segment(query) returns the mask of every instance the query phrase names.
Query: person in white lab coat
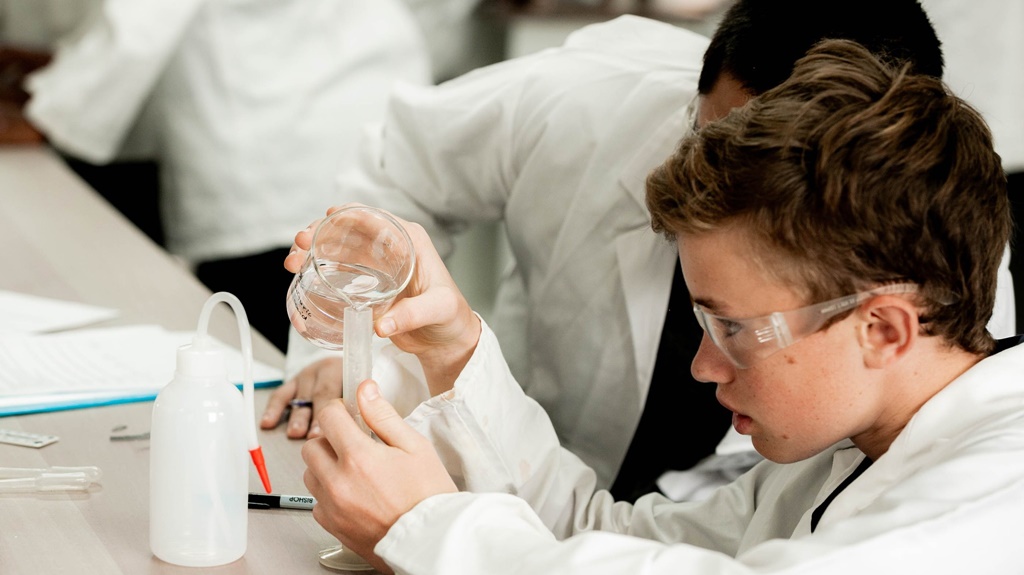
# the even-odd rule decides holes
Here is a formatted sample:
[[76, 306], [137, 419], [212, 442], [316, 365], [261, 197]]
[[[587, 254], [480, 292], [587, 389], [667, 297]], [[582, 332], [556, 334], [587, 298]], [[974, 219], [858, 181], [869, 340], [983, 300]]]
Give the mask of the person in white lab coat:
[[[58, 46], [51, 64], [28, 77], [26, 117], [60, 152], [95, 165], [143, 157], [155, 159], [160, 169], [161, 218], [168, 251], [185, 259], [211, 289], [231, 291], [241, 299], [255, 328], [284, 350], [289, 329], [284, 300], [291, 276], [279, 267], [296, 229], [318, 215], [334, 196], [333, 182], [339, 170], [355, 156], [363, 124], [383, 118], [388, 93], [397, 82], [430, 84], [431, 70], [426, 44], [412, 14], [402, 0], [243, 0], [104, 0], [76, 33]], [[267, 268], [281, 271], [268, 277]]]
[[[652, 490], [659, 475], [667, 469], [686, 469], [712, 453], [729, 428], [729, 416], [707, 387], [672, 385], [689, 373], [689, 362], [700, 340], [700, 328], [689, 314], [689, 299], [677, 271], [675, 251], [652, 232], [643, 199], [643, 181], [694, 123], [705, 124], [785, 79], [796, 60], [821, 38], [838, 37], [860, 41], [875, 52], [915, 64], [922, 73], [942, 75], [940, 44], [916, 1], [829, 2], [741, 0], [725, 14], [710, 46], [705, 38], [664, 23], [629, 16], [589, 27], [571, 36], [564, 47], [482, 69], [435, 88], [402, 88], [394, 94], [385, 123], [375, 129], [363, 150], [360, 167], [340, 177], [338, 198], [380, 206], [425, 227], [443, 255], [451, 249], [451, 237], [466, 221], [503, 220], [518, 269], [502, 286], [492, 321], [513, 372], [526, 391], [549, 412], [562, 443], [597, 471], [597, 485], [626, 500]], [[304, 438], [315, 410], [340, 393], [340, 367], [329, 361], [311, 364], [294, 336], [289, 351], [289, 373], [300, 373], [274, 393], [261, 425], [275, 426], [290, 399], [314, 399], [314, 409], [291, 410], [288, 434]], [[999, 312], [992, 327], [1000, 336], [1013, 334], [1012, 315]], [[750, 446], [731, 433], [718, 449], [750, 454]], [[667, 432], [687, 438], [669, 447], [661, 439]], [[700, 92], [700, 106], [687, 107]], [[750, 457], [739, 456], [739, 465], [749, 465]]]
[[305, 484], [318, 501], [312, 514], [327, 530], [385, 571], [420, 574], [534, 573], [585, 574], [925, 573], [936, 575], [1017, 573], [1024, 561], [1019, 522], [1024, 513], [1024, 347], [1019, 336], [997, 342], [985, 329], [995, 302], [998, 268], [1012, 225], [1002, 168], [985, 121], [938, 80], [887, 66], [855, 42], [825, 41], [798, 62], [788, 81], [684, 139], [675, 154], [648, 177], [646, 198], [654, 228], [675, 241], [695, 315], [706, 331], [692, 368], [697, 380], [716, 383], [716, 396], [732, 413], [732, 423], [768, 459], [703, 502], [676, 502], [651, 493], [631, 506], [595, 489], [595, 472], [559, 446], [548, 416], [514, 383], [493, 335], [459, 295], [420, 226], [408, 224], [422, 256], [415, 287], [378, 321], [378, 332], [419, 358], [432, 396], [403, 422], [371, 381], [363, 382], [358, 397], [363, 417], [380, 442], [362, 433], [339, 400], [325, 408], [319, 420], [325, 435], [304, 444]]

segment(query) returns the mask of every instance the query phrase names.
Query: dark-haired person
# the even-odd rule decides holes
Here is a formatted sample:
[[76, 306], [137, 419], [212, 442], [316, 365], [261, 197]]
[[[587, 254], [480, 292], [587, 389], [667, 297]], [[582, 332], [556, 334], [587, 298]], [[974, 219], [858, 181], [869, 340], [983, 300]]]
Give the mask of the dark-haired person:
[[385, 570], [416, 574], [813, 574], [920, 573], [943, 575], [1019, 573], [1024, 561], [1020, 525], [1024, 510], [1024, 347], [1019, 336], [996, 342], [986, 328], [993, 309], [1000, 260], [1012, 226], [1002, 167], [984, 120], [937, 79], [886, 66], [853, 42], [828, 40], [798, 62], [789, 80], [683, 140], [676, 153], [652, 173], [646, 186], [653, 227], [674, 240], [695, 316], [706, 331], [691, 370], [732, 414], [732, 424], [767, 459], [702, 502], [674, 502], [654, 492], [629, 505], [595, 488], [593, 471], [560, 446], [547, 416], [510, 376], [494, 336], [457, 294], [421, 228], [410, 224], [424, 258], [417, 283], [380, 321], [394, 323], [392, 342], [419, 358], [434, 396], [403, 421], [370, 380], [357, 393], [363, 418], [381, 442], [362, 434], [338, 400], [319, 416], [324, 435], [304, 444], [305, 483], [318, 501], [313, 517], [341, 541]]
[[[451, 236], [465, 221], [503, 221], [517, 267], [501, 287], [492, 320], [513, 372], [528, 394], [546, 409], [563, 444], [597, 471], [596, 485], [625, 500], [650, 492], [664, 470], [687, 470], [717, 450], [741, 452], [716, 464], [750, 466], [750, 443], [728, 431], [730, 418], [708, 386], [682, 385], [701, 337], [678, 266], [676, 252], [651, 230], [643, 195], [645, 176], [669, 155], [678, 141], [693, 125], [704, 125], [787, 78], [794, 62], [823, 37], [853, 39], [891, 62], [909, 62], [916, 73], [942, 76], [941, 44], [916, 0], [825, 1], [813, 0], [740, 0], [728, 10], [711, 40], [664, 23], [629, 16], [576, 32], [562, 48], [484, 68], [435, 88], [404, 88], [393, 96], [386, 121], [365, 146], [360, 170], [342, 175], [337, 200], [377, 205], [424, 226], [443, 255], [449, 250]], [[317, 409], [340, 394], [340, 370], [336, 360], [313, 364], [277, 391], [264, 414], [263, 427], [275, 426], [290, 399], [313, 399], [313, 409], [292, 409], [287, 433], [304, 438]], [[293, 348], [289, 364], [306, 364]], [[666, 446], [664, 436], [680, 438]]]

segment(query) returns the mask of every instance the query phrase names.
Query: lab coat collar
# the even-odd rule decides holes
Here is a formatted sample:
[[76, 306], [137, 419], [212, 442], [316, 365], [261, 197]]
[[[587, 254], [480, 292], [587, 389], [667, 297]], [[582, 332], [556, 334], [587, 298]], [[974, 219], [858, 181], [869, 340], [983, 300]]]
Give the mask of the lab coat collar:
[[632, 333], [637, 382], [641, 406], [645, 401], [656, 358], [670, 293], [677, 253], [675, 245], [651, 229], [645, 201], [645, 184], [648, 173], [671, 154], [684, 131], [685, 110], [681, 102], [680, 110], [659, 127], [626, 165], [619, 179], [620, 186], [638, 205], [645, 215], [642, 225], [619, 235], [615, 241], [616, 252], [626, 306]]
[[615, 245], [627, 311], [633, 338], [633, 347], [640, 403], [644, 405], [656, 358], [669, 297], [674, 268], [677, 256], [674, 244], [655, 234], [648, 226], [620, 234], [615, 241]]
[[985, 358], [946, 386], [922, 406], [895, 440], [885, 455], [879, 459], [879, 464], [891, 454], [896, 456], [891, 459], [905, 459], [904, 465], [927, 453], [930, 446], [951, 440], [985, 423], [973, 417], [978, 411], [968, 406], [986, 405], [984, 420], [991, 421], [1003, 414], [1014, 416], [1020, 414], [1022, 395], [1019, 379], [1009, 378], [1007, 373], [1024, 373], [1024, 345], [1018, 345]]
[[[1018, 345], [983, 360], [946, 386], [921, 407], [888, 449], [856, 482], [857, 488], [839, 495], [829, 506], [822, 518], [819, 526], [853, 515], [867, 507], [893, 485], [946, 455], [947, 450], [961, 444], [958, 439], [968, 433], [976, 433], [979, 426], [996, 423], [1004, 417], [1020, 417], [1022, 397], [1019, 378], [1009, 376], [1024, 371], [1024, 345]], [[835, 455], [846, 458], [835, 463], [851, 470], [860, 459], [841, 451]], [[824, 497], [829, 492], [827, 484], [818, 498]], [[833, 479], [839, 481], [843, 476], [837, 476]]]

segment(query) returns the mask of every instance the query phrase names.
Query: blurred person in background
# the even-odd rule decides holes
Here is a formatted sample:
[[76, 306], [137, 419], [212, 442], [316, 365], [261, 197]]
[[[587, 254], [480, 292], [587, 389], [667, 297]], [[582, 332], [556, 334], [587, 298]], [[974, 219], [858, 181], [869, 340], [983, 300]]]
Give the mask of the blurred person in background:
[[284, 302], [291, 275], [279, 267], [298, 226], [304, 225], [334, 199], [334, 176], [353, 157], [363, 124], [382, 119], [388, 94], [397, 83], [428, 84], [432, 81], [431, 63], [423, 34], [408, 5], [399, 0], [245, 0], [104, 0], [92, 3], [72, 32], [57, 41], [52, 61], [26, 76], [23, 86], [27, 98], [21, 123], [8, 122], [19, 130], [0, 135], [5, 141], [25, 141], [27, 125], [83, 170], [116, 162], [156, 161], [160, 186], [112, 178], [125, 202], [151, 202], [159, 192], [159, 229], [153, 234], [171, 253], [181, 257], [212, 291], [230, 291], [244, 303], [251, 325], [282, 350], [286, 348], [289, 327]]

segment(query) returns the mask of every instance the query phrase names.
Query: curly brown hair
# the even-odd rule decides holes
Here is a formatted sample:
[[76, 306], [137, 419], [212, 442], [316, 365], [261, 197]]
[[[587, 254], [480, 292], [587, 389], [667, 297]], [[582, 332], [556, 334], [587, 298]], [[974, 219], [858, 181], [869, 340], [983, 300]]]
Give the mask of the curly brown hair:
[[647, 177], [647, 202], [654, 229], [670, 238], [740, 224], [752, 237], [759, 255], [787, 265], [773, 266], [777, 273], [813, 301], [827, 300], [884, 283], [907, 280], [916, 283], [926, 312], [922, 329], [972, 353], [988, 353], [995, 343], [985, 328], [994, 307], [997, 271], [1012, 226], [1003, 170], [985, 122], [975, 110], [947, 90], [940, 80], [887, 66], [858, 44], [837, 39], [820, 43], [798, 62], [789, 80], [683, 140], [675, 154]]

